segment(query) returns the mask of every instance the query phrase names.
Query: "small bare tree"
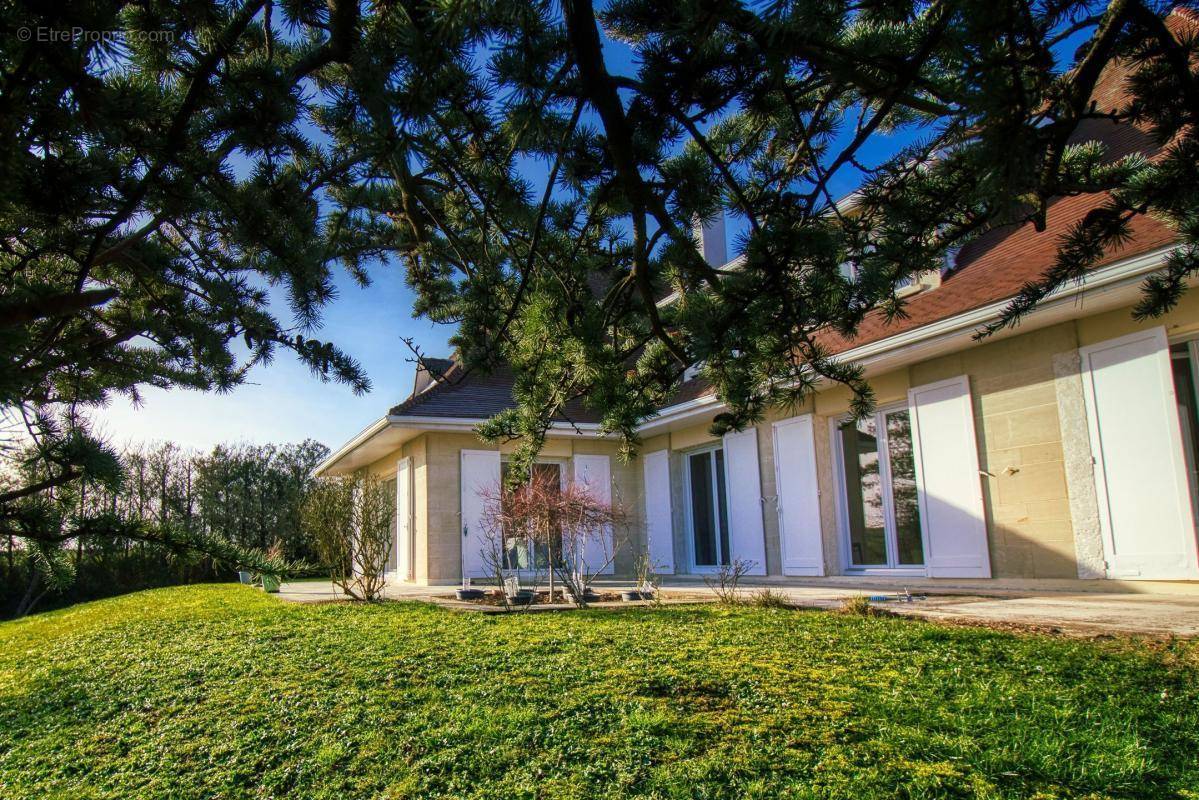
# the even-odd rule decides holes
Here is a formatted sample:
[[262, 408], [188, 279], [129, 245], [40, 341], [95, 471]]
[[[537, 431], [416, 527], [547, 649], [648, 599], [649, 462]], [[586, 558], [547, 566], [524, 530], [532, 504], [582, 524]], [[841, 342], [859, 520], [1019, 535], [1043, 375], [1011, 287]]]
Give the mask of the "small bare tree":
[[720, 603], [731, 605], [740, 603], [742, 599], [739, 585], [742, 578], [747, 575], [756, 564], [753, 560], [736, 559], [730, 564], [721, 565], [715, 576], [704, 576], [704, 582], [715, 594]]
[[360, 475], [352, 478], [329, 478], [321, 480], [310, 493], [303, 506], [302, 522], [306, 535], [312, 539], [322, 560], [329, 567], [332, 582], [345, 594], [355, 599], [374, 601], [380, 596], [385, 580], [385, 569], [391, 546], [391, 525], [394, 508], [394, 499], [383, 483], [373, 476]]
[[354, 490], [352, 554], [353, 571], [356, 577], [356, 597], [367, 600], [376, 600], [381, 595], [385, 582], [386, 565], [393, 545], [391, 528], [395, 510], [395, 495], [373, 474], [356, 477]]
[[513, 611], [513, 605], [506, 589], [506, 581], [510, 572], [507, 553], [507, 544], [502, 527], [494, 524], [486, 512], [482, 523], [483, 531], [483, 543], [480, 550], [480, 558], [488, 574], [496, 583], [505, 611]]
[[613, 565], [618, 553], [627, 541], [628, 516], [620, 505], [600, 499], [586, 484], [574, 482], [561, 491], [558, 507], [558, 529], [561, 541], [561, 559], [553, 565], [559, 572], [563, 584], [577, 607], [584, 608], [592, 580]]
[[346, 478], [326, 478], [317, 482], [305, 499], [301, 512], [301, 520], [305, 535], [312, 541], [321, 560], [329, 569], [332, 582], [346, 594], [350, 594], [348, 586], [353, 574], [351, 549], [352, 531], [353, 481]]
[[634, 562], [634, 571], [636, 590], [642, 594], [642, 600], [647, 595], [656, 605], [661, 603], [660, 593], [661, 577], [660, 571], [664, 565], [653, 560], [649, 553], [643, 552], [638, 555]]
[[[617, 529], [622, 533], [628, 517], [621, 508], [598, 498], [587, 486], [575, 482], [563, 488], [552, 477], [534, 475], [530, 481], [514, 487], [500, 486], [484, 492], [483, 526], [492, 540], [499, 539], [502, 543], [498, 550], [501, 558], [512, 541], [527, 541], [545, 553], [551, 602], [554, 596], [556, 580], [579, 608], [586, 606], [586, 591], [593, 577], [612, 565], [618, 552]], [[485, 561], [489, 552], [498, 549], [494, 547], [484, 549]]]

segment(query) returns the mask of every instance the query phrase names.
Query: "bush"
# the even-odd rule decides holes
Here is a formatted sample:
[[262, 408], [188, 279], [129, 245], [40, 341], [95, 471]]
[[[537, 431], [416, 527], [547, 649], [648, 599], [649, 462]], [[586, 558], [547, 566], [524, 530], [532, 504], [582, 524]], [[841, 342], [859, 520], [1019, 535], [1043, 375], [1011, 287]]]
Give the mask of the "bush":
[[770, 588], [762, 588], [753, 594], [751, 598], [752, 605], [762, 608], [775, 609], [788, 609], [793, 606], [788, 596], [783, 592]]
[[358, 476], [353, 478], [329, 478], [321, 480], [310, 492], [303, 505], [302, 523], [305, 534], [313, 543], [323, 562], [329, 567], [331, 579], [345, 594], [360, 600], [376, 600], [380, 596], [385, 580], [385, 570], [392, 543], [391, 524], [395, 511], [394, 497], [375, 476]]
[[841, 608], [842, 612], [853, 615], [866, 617], [871, 616], [875, 616], [879, 614], [878, 610], [871, 604], [867, 596], [863, 595], [857, 595], [845, 599], [842, 603]]
[[747, 575], [756, 562], [741, 559], [737, 559], [730, 564], [722, 565], [714, 576], [705, 575], [703, 579], [705, 583], [714, 593], [719, 603], [726, 605], [735, 605], [740, 604], [744, 601], [739, 587], [741, 579]]

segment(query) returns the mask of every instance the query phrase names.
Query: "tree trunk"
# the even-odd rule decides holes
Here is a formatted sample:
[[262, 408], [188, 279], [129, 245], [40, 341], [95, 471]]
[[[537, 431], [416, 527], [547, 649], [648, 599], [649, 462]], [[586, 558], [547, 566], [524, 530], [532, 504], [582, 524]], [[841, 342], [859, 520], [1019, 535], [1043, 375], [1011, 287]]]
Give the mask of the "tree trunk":
[[[85, 518], [86, 492], [86, 481], [81, 481], [80, 488], [80, 499], [79, 510], [80, 518]], [[77, 536], [76, 541], [75, 564], [77, 573], [81, 563], [82, 551], [82, 544], [83, 540], [82, 536]]]
[[46, 593], [45, 590], [35, 596], [34, 594], [40, 582], [40, 574], [30, 561], [30, 579], [27, 585], [26, 591], [15, 611], [15, 617], [19, 618], [28, 615]]
[[548, 576], [549, 602], [551, 605], [554, 601], [555, 582], [554, 577], [555, 554], [552, 538], [547, 537], [547, 556]]

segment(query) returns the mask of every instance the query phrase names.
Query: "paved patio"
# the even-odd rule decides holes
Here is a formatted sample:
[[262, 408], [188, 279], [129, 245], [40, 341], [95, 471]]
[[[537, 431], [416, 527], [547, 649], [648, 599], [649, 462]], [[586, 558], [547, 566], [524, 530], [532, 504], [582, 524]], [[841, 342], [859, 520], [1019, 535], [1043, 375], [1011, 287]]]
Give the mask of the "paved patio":
[[[874, 605], [892, 612], [942, 621], [1050, 631], [1079, 636], [1130, 634], [1158, 637], [1199, 637], [1199, 587], [1194, 584], [1118, 585], [1107, 582], [1062, 581], [1060, 589], [1031, 590], [1024, 582], [993, 582], [985, 587], [918, 580], [912, 581], [849, 579], [822, 579], [818, 582], [775, 579], [762, 579], [743, 582], [743, 593], [750, 595], [765, 588], [784, 594], [798, 608], [837, 609], [848, 598], [863, 595], [877, 599]], [[293, 602], [337, 602], [345, 599], [331, 583], [320, 581], [284, 583], [279, 598]], [[663, 582], [663, 600], [709, 602], [715, 600], [715, 593], [699, 579], [681, 576]], [[436, 602], [452, 594], [455, 587], [391, 584], [384, 590], [387, 598]], [[617, 590], [631, 587], [628, 582], [596, 581], [599, 590]], [[905, 603], [906, 589], [916, 598]], [[467, 605], [463, 610], [481, 610]]]

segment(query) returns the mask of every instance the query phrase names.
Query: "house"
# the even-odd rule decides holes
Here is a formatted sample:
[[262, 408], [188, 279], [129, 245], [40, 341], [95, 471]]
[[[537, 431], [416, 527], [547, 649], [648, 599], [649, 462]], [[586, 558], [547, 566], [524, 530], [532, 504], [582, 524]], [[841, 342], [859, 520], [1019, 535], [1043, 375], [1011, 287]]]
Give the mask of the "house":
[[[1148, 217], [1135, 220], [1133, 241], [1108, 253], [1081, 284], [1048, 298], [1016, 328], [977, 342], [972, 335], [998, 313], [1025, 282], [1039, 277], [1054, 258], [1057, 236], [1099, 203], [1094, 197], [1065, 197], [1051, 204], [1044, 233], [1027, 226], [995, 230], [965, 246], [944, 270], [906, 286], [908, 317], [888, 322], [880, 315], [869, 317], [852, 340], [829, 339], [838, 356], [863, 365], [877, 395], [877, 411], [865, 421], [848, 422], [849, 392], [840, 386], [818, 391], [801, 408], [777, 411], [753, 428], [715, 438], [708, 429], [723, 406], [700, 377], [685, 381], [673, 401], [641, 426], [642, 445], [635, 460], [623, 463], [586, 408], [574, 407], [551, 430], [540, 460], [563, 480], [581, 480], [625, 504], [636, 516], [631, 546], [616, 559], [614, 574], [629, 575], [634, 551], [647, 551], [663, 573], [702, 574], [739, 559], [753, 563], [752, 574], [795, 577], [850, 576], [944, 579], [1091, 579], [1198, 580], [1196, 517], [1199, 500], [1199, 293], [1191, 292], [1165, 317], [1138, 323], [1131, 313], [1143, 282], [1175, 245], [1172, 231]], [[475, 437], [473, 426], [511, 404], [512, 374], [466, 375], [448, 359], [418, 372], [412, 395], [329, 457], [318, 470], [327, 476], [367, 469], [396, 482], [398, 522], [390, 571], [398, 581], [445, 585], [482, 574], [479, 491], [498, 485], [506, 452]], [[1075, 140], [1102, 139], [1114, 155], [1153, 149], [1149, 136], [1133, 125], [1091, 120], [1076, 132]], [[1101, 109], [1123, 102], [1121, 70], [1109, 68], [1093, 97]], [[723, 236], [718, 229], [699, 238], [707, 258], [723, 261]], [[1187, 12], [1176, 12], [1173, 24], [1196, 22]]]

